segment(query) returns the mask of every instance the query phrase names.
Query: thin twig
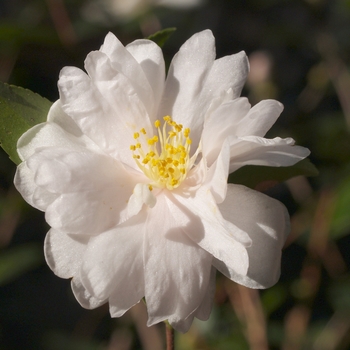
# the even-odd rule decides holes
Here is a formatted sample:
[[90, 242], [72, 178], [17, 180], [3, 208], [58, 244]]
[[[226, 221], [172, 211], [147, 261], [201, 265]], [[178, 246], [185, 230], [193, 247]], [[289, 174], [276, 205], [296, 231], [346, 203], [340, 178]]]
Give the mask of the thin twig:
[[167, 345], [166, 349], [169, 350], [174, 350], [174, 330], [168, 322], [165, 322], [166, 332], [166, 345]]

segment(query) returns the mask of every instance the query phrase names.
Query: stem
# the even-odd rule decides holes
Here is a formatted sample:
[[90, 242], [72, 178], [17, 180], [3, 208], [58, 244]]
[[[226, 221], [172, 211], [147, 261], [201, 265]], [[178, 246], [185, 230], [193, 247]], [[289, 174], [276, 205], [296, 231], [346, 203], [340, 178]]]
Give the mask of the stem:
[[167, 345], [166, 349], [169, 350], [173, 350], [175, 349], [174, 344], [174, 330], [170, 324], [166, 321], [165, 320], [166, 334], [166, 345]]

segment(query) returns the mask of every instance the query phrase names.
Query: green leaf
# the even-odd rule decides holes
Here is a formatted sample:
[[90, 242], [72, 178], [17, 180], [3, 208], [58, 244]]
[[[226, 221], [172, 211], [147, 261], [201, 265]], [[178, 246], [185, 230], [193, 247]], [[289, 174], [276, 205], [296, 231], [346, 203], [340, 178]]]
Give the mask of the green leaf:
[[0, 145], [9, 156], [12, 161], [18, 165], [20, 162], [16, 148], [17, 142], [20, 136], [26, 131], [37, 124], [46, 121], [48, 112], [52, 104], [50, 101], [31, 91], [20, 87], [10, 85], [0, 82]]
[[35, 243], [29, 243], [1, 252], [0, 255], [0, 285], [4, 285], [4, 284], [12, 281], [24, 273], [33, 269], [39, 266], [43, 261], [43, 254], [42, 249], [40, 245]]
[[147, 39], [154, 41], [158, 46], [163, 47], [166, 42], [170, 37], [176, 30], [175, 26], [170, 28], [167, 28], [159, 31], [149, 36]]
[[233, 173], [229, 176], [229, 183], [241, 184], [251, 188], [255, 188], [259, 183], [266, 181], [282, 182], [287, 180], [293, 177], [302, 175], [307, 176], [318, 176], [318, 171], [314, 165], [307, 159], [305, 159], [292, 166], [288, 167], [279, 167], [257, 166], [251, 165], [245, 166], [239, 169]]

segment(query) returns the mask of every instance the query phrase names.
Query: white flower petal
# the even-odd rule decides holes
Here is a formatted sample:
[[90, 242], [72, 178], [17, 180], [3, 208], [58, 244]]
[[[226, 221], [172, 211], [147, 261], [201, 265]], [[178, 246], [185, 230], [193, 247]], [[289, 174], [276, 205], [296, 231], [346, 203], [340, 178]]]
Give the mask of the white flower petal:
[[132, 218], [125, 223], [109, 231], [99, 235], [91, 239], [84, 255], [82, 269], [80, 274], [82, 283], [89, 293], [95, 297], [102, 300], [110, 297], [110, 304], [112, 316], [116, 317], [120, 316], [141, 299], [144, 295], [143, 248], [143, 242], [145, 222], [145, 213], [141, 212], [138, 216]]
[[216, 160], [219, 153], [226, 138], [231, 135], [236, 135], [237, 129], [240, 122], [249, 111], [251, 106], [246, 98], [238, 98], [236, 99], [225, 103], [221, 105], [206, 118], [204, 125], [202, 138], [203, 154], [206, 158], [209, 166]]
[[14, 184], [16, 188], [21, 194], [24, 199], [32, 206], [44, 212], [47, 208], [58, 196], [57, 194], [53, 194], [42, 188], [38, 187], [34, 180], [34, 172], [29, 169], [26, 162], [22, 162], [17, 168], [14, 179]]
[[[129, 197], [132, 191], [134, 185], [133, 181], [140, 179], [137, 177], [133, 178], [125, 169], [120, 162], [116, 161], [111, 157], [86, 150], [82, 152], [58, 148], [52, 149], [45, 149], [38, 151], [31, 157], [27, 161], [28, 166], [35, 174], [35, 182], [39, 185], [54, 193], [70, 193], [90, 191], [99, 191], [101, 187], [109, 188], [118, 187], [117, 191], [121, 191], [121, 187], [126, 191], [125, 195]], [[114, 183], [118, 179], [119, 184]]]
[[273, 100], [263, 100], [251, 108], [251, 109], [246, 115], [240, 122], [236, 131], [235, 136], [239, 137], [243, 137], [249, 135], [258, 136], [263, 137], [266, 133], [276, 121], [283, 110], [283, 106], [280, 102]]
[[290, 138], [282, 139], [278, 137], [271, 139], [267, 139], [255, 136], [245, 136], [247, 137], [234, 138], [230, 138], [231, 148], [230, 173], [245, 165], [282, 166], [290, 166], [295, 164], [309, 155], [310, 151], [306, 148], [294, 145], [294, 140]]
[[211, 267], [211, 255], [191, 241], [184, 232], [169, 208], [165, 195], [159, 195], [156, 206], [149, 213], [146, 225], [144, 252], [145, 280], [145, 294], [149, 317], [148, 322], [149, 326], [167, 319], [177, 330], [184, 332], [188, 330], [190, 323], [180, 326], [179, 322], [185, 319], [197, 309], [203, 299], [208, 286]]
[[185, 192], [189, 189], [190, 191], [194, 188], [198, 188], [200, 185], [204, 183], [207, 177], [207, 171], [208, 173], [207, 164], [205, 158], [202, 158], [189, 172], [187, 176], [181, 185], [182, 190]]
[[137, 60], [122, 44], [112, 33], [108, 33], [100, 50], [100, 51], [108, 56], [114, 69], [124, 75], [131, 83], [138, 97], [146, 108], [148, 115], [150, 115], [154, 110], [155, 103], [152, 89], [146, 76], [142, 68]]
[[45, 189], [41, 187], [36, 187], [32, 195], [32, 199], [34, 206], [35, 207], [39, 209], [39, 210], [46, 211], [48, 206], [54, 202], [58, 197], [59, 195], [55, 193], [51, 193]]
[[92, 143], [92, 141], [85, 136], [80, 129], [76, 123], [64, 112], [62, 108], [62, 104], [61, 100], [56, 100], [58, 101], [54, 102], [50, 109], [47, 117], [47, 121], [51, 123], [55, 124], [59, 126], [68, 133], [73, 135], [85, 141], [85, 143]]
[[195, 311], [194, 316], [199, 319], [203, 321], [208, 320], [213, 306], [216, 287], [216, 268], [212, 266], [211, 271], [210, 278], [207, 290], [202, 302], [197, 310]]
[[80, 278], [78, 277], [74, 277], [71, 282], [71, 287], [74, 295], [77, 300], [81, 306], [87, 309], [94, 309], [104, 304], [108, 301], [107, 299], [103, 300], [98, 299], [91, 295], [82, 284]]
[[[113, 157], [121, 160], [126, 164], [133, 168], [138, 169], [130, 151], [130, 145], [135, 143], [133, 136], [134, 132], [138, 131], [143, 127], [149, 132], [151, 125], [146, 111], [137, 94], [125, 76], [120, 73], [113, 72], [109, 62], [107, 56], [97, 51], [90, 54], [85, 64], [90, 67], [89, 71], [97, 80], [96, 75], [102, 80], [97, 82], [90, 79], [85, 73], [78, 69], [70, 67], [64, 68], [61, 72], [58, 85], [64, 111], [74, 120], [81, 130], [107, 153]], [[116, 74], [112, 80], [102, 78], [110, 73], [111, 75]], [[96, 69], [101, 66], [101, 69]]]
[[165, 80], [165, 65], [162, 51], [160, 47], [155, 43], [149, 40], [136, 40], [125, 47], [132, 55], [140, 65], [153, 91], [154, 99], [154, 110], [149, 113], [150, 117], [152, 120], [156, 118], [157, 111], [156, 108], [158, 108], [163, 92]]
[[62, 232], [52, 229], [46, 235], [44, 246], [44, 251], [47, 264], [56, 275], [62, 278], [70, 278], [76, 276], [79, 272], [82, 262], [82, 258], [87, 246], [90, 237], [80, 236], [70, 236]]
[[45, 210], [43, 209], [42, 209], [33, 202], [33, 192], [34, 192], [36, 187], [37, 187], [34, 181], [34, 175], [32, 171], [28, 168], [26, 162], [22, 162], [17, 168], [14, 179], [14, 184], [16, 188], [21, 194], [24, 199], [28, 203], [32, 206], [40, 210]]
[[58, 148], [53, 150], [47, 149], [37, 153], [28, 160], [29, 167], [35, 174], [35, 181], [37, 185], [59, 196], [46, 209], [46, 219], [50, 226], [66, 233], [95, 234], [107, 230], [128, 218], [127, 209], [127, 202], [135, 185], [140, 178], [128, 172], [117, 162], [113, 158], [89, 152], [69, 152]]
[[206, 181], [206, 185], [208, 185], [211, 191], [211, 192], [217, 203], [221, 203], [225, 199], [226, 195], [227, 185], [227, 181], [229, 173], [230, 149], [228, 139], [224, 143], [216, 161], [211, 166], [208, 171], [208, 175]]
[[199, 110], [198, 105], [201, 91], [206, 78], [215, 58], [215, 44], [213, 35], [209, 29], [194, 35], [182, 45], [179, 51], [174, 57], [170, 66], [165, 86], [163, 97], [158, 117], [162, 118], [165, 115], [170, 115], [178, 124], [182, 124], [186, 127], [191, 128], [191, 136], [193, 143], [195, 149], [198, 144], [204, 119], [205, 111]]
[[223, 261], [240, 274], [245, 274], [248, 268], [248, 256], [245, 247], [250, 245], [251, 241], [247, 233], [243, 231], [231, 222], [224, 219], [221, 214], [209, 189], [203, 186], [194, 193], [184, 196], [178, 193], [174, 193], [176, 200], [174, 198], [175, 204], [169, 202], [170, 209], [177, 222], [194, 242], [218, 259]]
[[222, 95], [225, 91], [232, 90], [232, 99], [239, 97], [248, 75], [249, 69], [249, 62], [247, 56], [243, 50], [241, 52], [215, 60], [211, 68], [204, 86], [202, 94], [202, 99], [211, 100]]
[[229, 184], [226, 200], [218, 206], [222, 214], [225, 219], [235, 223], [240, 229], [248, 233], [252, 241], [251, 246], [247, 248], [249, 259], [249, 266], [247, 274], [241, 274], [234, 271], [222, 261], [215, 261], [214, 266], [231, 279], [250, 288], [266, 288], [274, 284], [278, 280], [280, 273], [280, 268], [281, 250], [284, 244], [290, 228], [289, 221], [289, 216], [286, 209], [280, 202], [261, 193], [242, 186]]

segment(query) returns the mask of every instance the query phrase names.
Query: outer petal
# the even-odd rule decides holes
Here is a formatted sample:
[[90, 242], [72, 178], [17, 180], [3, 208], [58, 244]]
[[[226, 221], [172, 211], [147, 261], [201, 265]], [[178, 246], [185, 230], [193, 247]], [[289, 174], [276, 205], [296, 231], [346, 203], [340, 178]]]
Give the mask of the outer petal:
[[140, 300], [144, 295], [143, 256], [143, 234], [145, 222], [145, 213], [141, 212], [138, 216], [134, 217], [123, 224], [90, 240], [89, 244], [83, 258], [83, 263], [81, 273], [81, 280], [83, 285], [91, 295], [98, 299], [104, 300], [109, 298], [110, 306], [110, 310], [112, 317], [119, 317]]
[[57, 197], [57, 194], [52, 194], [45, 190], [40, 190], [37, 186], [34, 180], [34, 173], [30, 170], [25, 161], [17, 167], [16, 173], [14, 179], [14, 184], [16, 188], [21, 194], [26, 201], [32, 206], [40, 210], [45, 211], [48, 205], [52, 203]]
[[71, 286], [73, 293], [75, 297], [82, 307], [89, 309], [93, 309], [98, 307], [106, 303], [108, 299], [102, 300], [98, 299], [91, 295], [82, 284], [80, 278], [76, 276], [76, 277], [73, 278], [71, 282]]
[[247, 234], [231, 222], [224, 219], [221, 214], [209, 189], [203, 186], [194, 193], [186, 197], [178, 193], [174, 193], [174, 203], [171, 203], [170, 209], [178, 224], [184, 227], [184, 230], [191, 239], [216, 258], [224, 262], [239, 274], [245, 274], [248, 268], [248, 257], [245, 246], [248, 246], [251, 242]]
[[211, 99], [222, 96], [225, 91], [232, 90], [232, 99], [239, 97], [248, 75], [249, 69], [249, 61], [244, 51], [215, 60], [213, 65], [208, 75], [202, 94], [202, 99], [204, 100]]
[[148, 324], [150, 326], [167, 318], [174, 328], [182, 332], [187, 332], [191, 322], [184, 322], [200, 305], [206, 293], [208, 286], [212, 259], [211, 255], [191, 241], [183, 231], [169, 207], [165, 195], [159, 195], [155, 208], [150, 211], [148, 216], [144, 250], [145, 280], [145, 293], [149, 317]]
[[194, 148], [198, 145], [204, 119], [204, 111], [198, 107], [201, 92], [209, 71], [214, 61], [215, 56], [214, 38], [211, 31], [207, 30], [194, 35], [182, 45], [179, 51], [174, 57], [170, 66], [166, 82], [163, 98], [159, 115], [160, 118], [166, 115], [171, 115], [178, 124], [182, 124], [186, 127], [191, 128], [191, 137], [193, 142]]
[[34, 207], [36, 207], [40, 210], [46, 211], [49, 205], [53, 203], [58, 197], [58, 194], [49, 192], [45, 189], [40, 187], [36, 187], [32, 195], [32, 199], [33, 201]]
[[47, 119], [48, 122], [55, 124], [59, 126], [64, 130], [69, 133], [79, 138], [81, 138], [87, 143], [91, 143], [91, 140], [86, 137], [82, 132], [76, 123], [63, 111], [62, 106], [61, 100], [57, 100], [51, 107], [48, 114]]
[[156, 119], [157, 113], [157, 109], [159, 105], [163, 92], [165, 79], [165, 65], [162, 51], [160, 47], [152, 41], [148, 40], [136, 40], [130, 44], [125, 47], [132, 55], [140, 65], [153, 91], [154, 101], [154, 110], [149, 113], [151, 120]]
[[195, 311], [194, 316], [203, 321], [208, 320], [213, 306], [214, 299], [216, 287], [216, 270], [217, 269], [212, 266], [211, 271], [209, 284], [206, 293], [205, 297], [204, 297], [202, 302], [198, 309]]
[[[137, 58], [132, 55], [127, 48], [126, 49], [114, 34], [108, 33], [100, 50], [103, 53], [107, 55], [114, 69], [118, 72], [122, 73], [130, 82], [146, 109], [148, 114], [151, 115], [154, 110], [155, 105], [153, 92], [143, 69], [137, 60]], [[140, 43], [135, 42], [134, 46], [136, 46]]]
[[266, 133], [276, 121], [283, 110], [283, 105], [279, 102], [275, 100], [263, 100], [251, 108], [249, 112], [240, 122], [235, 133], [237, 137], [251, 135], [263, 137]]
[[245, 165], [283, 166], [290, 166], [295, 164], [309, 155], [310, 151], [306, 148], [299, 146], [294, 146], [294, 140], [291, 138], [282, 139], [278, 137], [273, 139], [269, 139], [253, 136], [248, 137], [234, 138], [230, 138], [231, 148], [230, 173]]
[[28, 161], [28, 165], [35, 175], [35, 184], [52, 193], [59, 195], [46, 209], [46, 219], [50, 226], [66, 233], [94, 234], [105, 231], [128, 218], [127, 209], [127, 201], [131, 194], [135, 184], [139, 178], [126, 171], [120, 163], [107, 156], [89, 152], [68, 152], [64, 149], [46, 149], [36, 153]]
[[249, 266], [247, 274], [238, 274], [225, 264], [225, 262], [216, 260], [213, 265], [228, 277], [237, 282], [251, 288], [266, 288], [274, 284], [278, 280], [280, 273], [280, 268], [281, 250], [283, 246], [290, 229], [289, 216], [285, 207], [279, 202], [261, 193], [242, 186], [229, 184], [226, 200], [219, 207], [221, 212], [225, 219], [234, 222], [239, 228], [248, 233], [252, 241], [252, 245], [247, 250], [249, 257]]
[[221, 203], [225, 199], [226, 195], [227, 185], [227, 181], [229, 173], [230, 152], [230, 148], [228, 140], [225, 140], [221, 150], [216, 160], [213, 165], [209, 168], [206, 181], [206, 185], [208, 185], [217, 203]]
[[237, 99], [227, 102], [221, 105], [212, 113], [205, 120], [202, 138], [203, 154], [206, 158], [209, 166], [216, 160], [225, 139], [231, 135], [236, 135], [237, 127], [241, 121], [249, 111], [251, 106], [246, 98], [237, 98]]
[[49, 267], [53, 270], [56, 275], [62, 278], [70, 278], [78, 274], [82, 263], [82, 258], [87, 246], [90, 237], [78, 236], [72, 237], [62, 232], [52, 229], [47, 234], [45, 239], [44, 246], [45, 259]]

